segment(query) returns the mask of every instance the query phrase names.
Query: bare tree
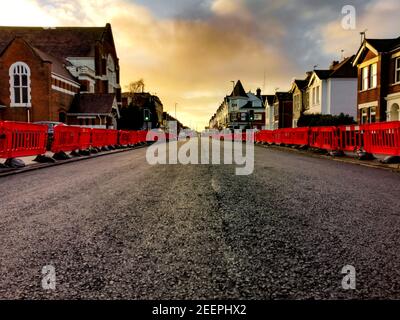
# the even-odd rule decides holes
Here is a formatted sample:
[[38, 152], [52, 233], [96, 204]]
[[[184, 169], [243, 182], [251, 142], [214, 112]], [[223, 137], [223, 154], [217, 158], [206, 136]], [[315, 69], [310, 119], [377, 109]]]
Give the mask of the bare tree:
[[145, 84], [143, 79], [139, 79], [139, 80], [132, 82], [131, 81], [127, 87], [129, 94], [133, 95], [135, 93], [140, 93], [144, 92]]

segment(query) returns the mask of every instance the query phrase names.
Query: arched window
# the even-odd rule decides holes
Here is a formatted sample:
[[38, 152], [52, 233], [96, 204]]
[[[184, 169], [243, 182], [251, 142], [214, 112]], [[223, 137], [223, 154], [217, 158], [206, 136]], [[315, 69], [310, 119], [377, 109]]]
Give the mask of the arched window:
[[20, 62], [12, 64], [9, 70], [10, 81], [10, 85], [11, 107], [31, 107], [31, 91], [30, 84], [31, 86], [30, 73], [30, 69], [26, 63]]

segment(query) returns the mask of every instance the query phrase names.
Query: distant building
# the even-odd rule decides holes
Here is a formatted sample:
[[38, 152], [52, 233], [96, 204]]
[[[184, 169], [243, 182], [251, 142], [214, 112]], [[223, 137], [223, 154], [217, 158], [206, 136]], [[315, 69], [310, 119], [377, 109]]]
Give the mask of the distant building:
[[357, 53], [352, 65], [358, 68], [358, 84], [357, 111], [359, 123], [367, 123], [387, 121], [396, 121], [400, 120], [400, 37], [393, 39], [365, 39]]
[[30, 27], [0, 27], [0, 120], [25, 121], [29, 122], [44, 121], [58, 121], [70, 124], [75, 124], [99, 127], [116, 127], [116, 121], [121, 100], [121, 93], [119, 81], [119, 62], [114, 43], [111, 25], [107, 23], [106, 27], [68, 27], [52, 28]]
[[[122, 93], [122, 104], [121, 113], [123, 118], [125, 108], [131, 107], [136, 108], [136, 112], [131, 115], [137, 117], [137, 119], [120, 119], [120, 123], [126, 123], [127, 128], [131, 128], [130, 127], [128, 122], [135, 123], [134, 129], [147, 128], [145, 129], [160, 128], [163, 124], [163, 105], [160, 99], [156, 96], [146, 92], [139, 92], [135, 93]], [[148, 123], [145, 123], [144, 114], [146, 108], [149, 113], [149, 119]]]
[[[261, 95], [261, 91], [259, 88], [256, 94], [250, 92], [246, 93], [240, 80], [236, 84], [231, 94], [225, 97], [223, 101], [210, 121], [209, 126], [212, 129], [242, 129], [251, 128], [262, 129], [265, 125], [265, 107], [264, 103], [265, 97]], [[249, 118], [249, 113], [253, 113], [254, 119]]]
[[296, 79], [292, 81], [292, 86], [289, 93], [291, 93], [293, 98], [293, 105], [292, 126], [294, 128], [296, 128], [299, 119], [306, 109], [309, 104], [307, 90], [309, 82], [311, 76], [311, 72], [307, 74], [307, 78], [303, 80]]
[[274, 108], [274, 100], [275, 96], [273, 95], [264, 95], [263, 97], [265, 108], [265, 129], [268, 130], [273, 130], [274, 128], [275, 119]]
[[292, 128], [293, 112], [293, 97], [292, 93], [288, 92], [276, 92], [274, 98], [274, 129], [288, 128]]

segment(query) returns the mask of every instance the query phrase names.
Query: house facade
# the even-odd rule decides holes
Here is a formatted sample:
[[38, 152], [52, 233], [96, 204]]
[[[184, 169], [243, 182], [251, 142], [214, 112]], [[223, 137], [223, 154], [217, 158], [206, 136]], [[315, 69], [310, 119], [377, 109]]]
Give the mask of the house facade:
[[32, 122], [43, 121], [58, 121], [69, 124], [85, 125], [95, 127], [116, 127], [116, 121], [121, 101], [121, 91], [119, 81], [119, 62], [114, 43], [111, 27], [108, 23], [105, 27], [95, 28], [68, 27], [54, 28], [26, 27], [0, 27], [0, 120]]
[[304, 114], [317, 114], [340, 115], [341, 113], [356, 117], [356, 113], [353, 109], [357, 102], [357, 70], [353, 65], [354, 56], [353, 56], [340, 62], [334, 61], [328, 70], [315, 70], [311, 73], [309, 82], [306, 89], [306, 100]]
[[[265, 125], [265, 108], [264, 103], [265, 97], [261, 95], [261, 91], [259, 88], [256, 94], [250, 92], [246, 93], [240, 80], [235, 85], [231, 95], [225, 97], [214, 116], [211, 119], [209, 125], [210, 129], [216, 129], [220, 130], [227, 129], [248, 129], [246, 128], [262, 129]], [[252, 119], [248, 118], [251, 112], [254, 118]]]
[[292, 127], [293, 117], [293, 97], [292, 93], [288, 92], [276, 92], [274, 99], [274, 125], [273, 129], [290, 128]]
[[274, 108], [274, 100], [275, 96], [273, 95], [266, 95], [262, 97], [264, 97], [265, 113], [265, 130], [273, 130], [274, 128], [275, 119]]
[[289, 93], [291, 93], [293, 98], [293, 104], [292, 127], [296, 128], [299, 119], [306, 109], [309, 104], [308, 97], [309, 99], [308, 90], [307, 92], [308, 84], [311, 76], [310, 72], [305, 80], [299, 80], [297, 79], [293, 80], [291, 89], [290, 89]]
[[354, 60], [353, 64], [358, 70], [358, 77], [357, 116], [359, 123], [368, 123], [388, 121], [396, 121], [400, 120], [400, 37], [393, 39], [365, 39], [360, 47]]

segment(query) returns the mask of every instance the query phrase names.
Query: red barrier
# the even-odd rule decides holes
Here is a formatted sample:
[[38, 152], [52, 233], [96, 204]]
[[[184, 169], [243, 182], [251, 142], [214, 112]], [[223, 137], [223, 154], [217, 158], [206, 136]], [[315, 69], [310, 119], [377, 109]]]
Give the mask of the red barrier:
[[130, 145], [135, 145], [139, 143], [138, 132], [136, 131], [130, 131], [129, 134], [129, 140], [128, 140]]
[[106, 145], [104, 146], [114, 146], [118, 144], [118, 130], [108, 129], [106, 135]]
[[85, 150], [89, 148], [90, 148], [92, 142], [91, 141], [91, 131], [93, 131], [89, 128], [80, 127], [79, 138], [79, 149], [81, 150]]
[[71, 151], [75, 150], [80, 149], [80, 136], [81, 128], [79, 127], [67, 126], [59, 125], [54, 127], [54, 139], [52, 143], [51, 150], [54, 153]]
[[364, 132], [364, 148], [366, 152], [374, 154], [382, 154], [396, 156], [400, 156], [400, 120], [395, 122], [390, 122], [369, 124], [363, 125], [362, 128]]
[[339, 149], [343, 151], [355, 151], [363, 147], [363, 134], [361, 126], [357, 125], [349, 125], [347, 126], [342, 126], [338, 127], [339, 140]]
[[100, 129], [95, 128], [91, 129], [91, 146], [95, 148], [100, 148], [108, 145], [108, 139], [107, 141], [108, 134], [108, 130], [106, 129]]
[[41, 125], [19, 122], [14, 122], [4, 121], [0, 123], [0, 158], [11, 158], [37, 155], [46, 153], [47, 135], [48, 127], [45, 125]]
[[147, 141], [146, 138], [147, 134], [147, 131], [141, 130], [143, 131], [139, 131], [137, 132], [138, 138], [137, 136], [138, 140], [138, 143], [145, 143]]
[[118, 134], [118, 144], [124, 146], [130, 144], [130, 136], [131, 132], [130, 131], [120, 130]]
[[328, 151], [337, 150], [339, 147], [338, 143], [337, 128], [335, 127], [314, 127], [310, 128], [310, 137], [309, 135], [310, 140], [309, 144], [311, 147], [328, 150]]

